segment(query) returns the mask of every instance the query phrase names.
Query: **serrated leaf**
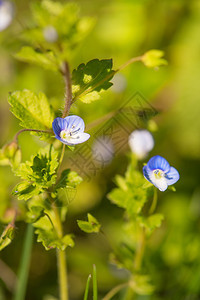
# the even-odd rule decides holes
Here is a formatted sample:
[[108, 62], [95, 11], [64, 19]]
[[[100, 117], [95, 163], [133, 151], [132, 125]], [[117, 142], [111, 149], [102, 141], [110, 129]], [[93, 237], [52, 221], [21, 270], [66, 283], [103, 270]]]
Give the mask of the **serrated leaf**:
[[40, 52], [39, 50], [35, 50], [31, 47], [27, 46], [24, 46], [16, 55], [15, 53], [15, 58], [16, 58], [21, 61], [34, 64], [42, 67], [49, 70], [54, 71], [59, 71], [59, 64], [53, 52], [51, 51], [47, 51], [44, 53]]
[[160, 227], [164, 218], [165, 217], [161, 214], [154, 214], [146, 218], [142, 217], [139, 217], [138, 220], [141, 226], [143, 226], [145, 228], [148, 235], [152, 234], [155, 229]]
[[82, 182], [82, 178], [74, 171], [69, 170], [71, 169], [67, 169], [63, 171], [56, 186], [56, 189], [64, 188], [69, 187], [76, 188], [76, 186], [80, 184]]
[[19, 168], [15, 170], [15, 174], [25, 180], [17, 185], [13, 190], [13, 194], [17, 196], [19, 200], [27, 200], [34, 196], [39, 194], [43, 192], [54, 184], [56, 183], [57, 174], [58, 160], [58, 153], [50, 146], [40, 150], [36, 155], [32, 156], [31, 161], [28, 161], [25, 163], [20, 164]]
[[8, 101], [11, 106], [11, 112], [21, 121], [20, 125], [26, 128], [43, 130], [52, 128], [52, 123], [54, 119], [54, 115], [52, 110], [46, 97], [43, 93], [36, 94], [28, 90], [24, 90], [22, 91], [18, 91], [14, 92], [9, 95]]
[[88, 216], [88, 221], [77, 220], [78, 225], [82, 231], [86, 232], [87, 233], [98, 233], [100, 231], [101, 225], [97, 220], [97, 219], [92, 216], [92, 215], [88, 213], [87, 218]]
[[167, 61], [161, 57], [165, 56], [164, 55], [164, 52], [160, 50], [154, 49], [145, 53], [142, 58], [142, 61], [147, 67], [152, 68], [158, 67], [163, 65], [167, 65]]
[[30, 182], [24, 181], [16, 185], [12, 192], [12, 194], [18, 197], [18, 200], [25, 200], [25, 201], [31, 198], [36, 195], [37, 195], [42, 191], [34, 185], [29, 183]]
[[28, 222], [29, 222], [33, 223], [37, 221], [42, 217], [45, 215], [44, 210], [45, 209], [39, 206], [32, 206], [28, 212], [27, 211], [26, 215]]
[[116, 182], [119, 187], [112, 190], [108, 195], [108, 199], [110, 200], [118, 206], [126, 210], [126, 211], [130, 217], [135, 218], [136, 215], [140, 214], [144, 205], [147, 200], [147, 189], [143, 189], [143, 185], [145, 181], [144, 178], [141, 173], [137, 171], [133, 165], [130, 165], [126, 172], [125, 177], [117, 176], [116, 178]]
[[85, 103], [89, 103], [98, 100], [100, 97], [101, 92], [105, 91], [112, 86], [111, 79], [114, 75], [115, 71], [112, 68], [112, 59], [107, 59], [101, 60], [95, 59], [90, 61], [86, 64], [79, 65], [77, 69], [73, 70], [72, 76], [72, 80], [73, 86], [72, 85], [73, 96], [74, 100], [79, 99]]
[[69, 246], [69, 247], [73, 247], [74, 246], [74, 242], [71, 235], [65, 235], [64, 237], [60, 238], [59, 239], [54, 229], [46, 230], [39, 228], [35, 230], [35, 232], [38, 236], [37, 241], [42, 243], [46, 250], [54, 249], [55, 248], [59, 249], [63, 251]]
[[14, 237], [14, 226], [11, 224], [9, 224], [5, 229], [1, 235], [0, 238], [0, 251], [4, 249], [5, 247], [9, 245]]

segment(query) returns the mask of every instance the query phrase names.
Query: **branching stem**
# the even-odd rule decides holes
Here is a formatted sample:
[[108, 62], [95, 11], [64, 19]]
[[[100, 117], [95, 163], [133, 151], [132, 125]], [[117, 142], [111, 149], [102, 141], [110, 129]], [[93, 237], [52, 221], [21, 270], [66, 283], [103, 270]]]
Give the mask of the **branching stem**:
[[18, 141], [18, 136], [22, 133], [27, 131], [32, 132], [39, 132], [51, 134], [53, 132], [51, 131], [44, 130], [30, 129], [22, 129], [16, 133], [13, 140], [16, 144]]

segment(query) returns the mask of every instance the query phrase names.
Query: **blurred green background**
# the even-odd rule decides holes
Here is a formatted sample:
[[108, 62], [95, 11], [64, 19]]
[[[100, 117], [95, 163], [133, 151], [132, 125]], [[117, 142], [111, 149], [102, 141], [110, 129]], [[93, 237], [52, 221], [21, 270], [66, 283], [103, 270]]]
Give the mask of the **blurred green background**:
[[[155, 232], [148, 244], [148, 269], [156, 286], [156, 290], [154, 296], [138, 296], [137, 299], [177, 299], [195, 300], [200, 298], [200, 189], [199, 180], [200, 158], [200, 83], [200, 2], [196, 0], [94, 0], [75, 1], [80, 5], [80, 14], [95, 17], [96, 21], [94, 28], [72, 57], [70, 63], [71, 69], [94, 58], [113, 58], [115, 69], [132, 57], [140, 55], [150, 49], [160, 49], [165, 51], [168, 65], [157, 70], [145, 68], [140, 62], [126, 68], [115, 83], [114, 88], [104, 94], [101, 100], [88, 105], [77, 102], [72, 108], [72, 112], [83, 117], [87, 124], [113, 110], [137, 91], [160, 112], [154, 119], [159, 129], [154, 132], [155, 146], [151, 155], [159, 154], [167, 159], [180, 172], [180, 180], [176, 185], [177, 193], [167, 191], [163, 193], [159, 192], [159, 202], [157, 210], [166, 216], [161, 228]], [[109, 262], [110, 247], [103, 235], [86, 235], [79, 230], [76, 220], [86, 218], [86, 214], [89, 210], [103, 225], [103, 229], [114, 244], [120, 240], [123, 211], [111, 204], [105, 196], [115, 186], [113, 180], [116, 173], [124, 175], [128, 162], [128, 145], [124, 150], [117, 154], [108, 166], [89, 181], [81, 184], [74, 201], [70, 205], [65, 231], [75, 233], [75, 248], [67, 250], [68, 256], [69, 279], [71, 300], [83, 299], [85, 283], [94, 263], [97, 267], [99, 294], [100, 299], [110, 289], [124, 278], [125, 274], [116, 270]], [[10, 27], [0, 34], [0, 145], [7, 143], [20, 128], [18, 122], [10, 113], [7, 98], [9, 92], [26, 88], [37, 92], [41, 91], [47, 94], [54, 108], [58, 110], [63, 107], [64, 85], [62, 77], [37, 67], [16, 61], [13, 56], [20, 48], [22, 44], [17, 40], [21, 26], [27, 27], [31, 26], [31, 16], [30, 5], [33, 0], [16, 0], [15, 4], [16, 12], [14, 20]], [[26, 300], [50, 300], [48, 294], [57, 295], [57, 276], [55, 252], [53, 250], [46, 252], [40, 244], [34, 242]], [[0, 265], [0, 300], [11, 300], [15, 274], [18, 268], [25, 228], [25, 224], [18, 221], [15, 238], [11, 245], [0, 253], [1, 259], [6, 265]], [[11, 191], [17, 181], [8, 167], [0, 167], [0, 215], [9, 218], [16, 199], [11, 198]], [[44, 144], [35, 137], [25, 133], [19, 138], [24, 160], [26, 160]], [[120, 79], [125, 85], [121, 90], [117, 89]], [[5, 224], [0, 224], [2, 230]]]

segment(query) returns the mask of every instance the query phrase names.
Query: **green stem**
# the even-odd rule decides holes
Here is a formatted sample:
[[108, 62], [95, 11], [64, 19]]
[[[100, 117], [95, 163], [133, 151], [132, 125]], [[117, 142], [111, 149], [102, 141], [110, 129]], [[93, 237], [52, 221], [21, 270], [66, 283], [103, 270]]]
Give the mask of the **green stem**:
[[127, 284], [129, 283], [124, 283], [119, 285], [118, 285], [112, 289], [112, 290], [108, 292], [104, 298], [101, 300], [109, 300], [116, 294], [121, 290], [129, 285]]
[[65, 251], [63, 251], [59, 249], [57, 249], [57, 258], [58, 268], [59, 286], [60, 300], [68, 300], [68, 290], [67, 275], [66, 260], [66, 256]]
[[14, 296], [14, 300], [24, 300], [25, 298], [26, 288], [28, 277], [30, 261], [31, 256], [31, 252], [33, 240], [33, 234], [34, 232], [32, 224], [28, 224], [26, 232], [25, 240], [23, 248], [19, 271], [17, 284], [16, 291]]
[[97, 280], [96, 267], [97, 266], [93, 265], [93, 300], [97, 300], [98, 296], [97, 287]]
[[158, 199], [157, 194], [157, 189], [158, 188], [154, 187], [154, 193], [153, 200], [151, 206], [149, 210], [149, 213], [150, 215], [153, 214], [154, 210], [155, 211], [157, 203], [157, 197]]
[[140, 269], [141, 267], [144, 254], [145, 247], [146, 243], [146, 235], [145, 230], [146, 229], [142, 228], [141, 237], [138, 247], [136, 254], [135, 260], [134, 263], [134, 267], [136, 271], [140, 271]]
[[60, 166], [63, 160], [65, 151], [65, 144], [63, 144], [62, 150], [59, 162], [59, 166]]
[[[59, 288], [60, 300], [68, 300], [68, 286], [67, 271], [67, 267], [66, 256], [65, 251], [63, 251], [59, 249], [57, 249], [57, 260], [58, 272], [59, 284]], [[63, 232], [62, 225], [58, 208], [56, 206], [52, 205], [53, 211], [54, 211], [56, 220], [55, 225], [56, 230], [59, 238], [62, 238], [63, 236]]]

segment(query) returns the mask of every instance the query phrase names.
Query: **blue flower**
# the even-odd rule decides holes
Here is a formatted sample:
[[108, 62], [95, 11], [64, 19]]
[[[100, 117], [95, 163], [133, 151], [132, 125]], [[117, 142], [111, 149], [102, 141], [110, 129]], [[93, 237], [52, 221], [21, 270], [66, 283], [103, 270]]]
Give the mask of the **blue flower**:
[[74, 116], [67, 116], [66, 118], [62, 118], [58, 117], [54, 120], [52, 124], [53, 130], [55, 134], [55, 137], [63, 143], [67, 145], [71, 146], [82, 143], [86, 141], [91, 137], [88, 133], [84, 133], [85, 125], [83, 119], [78, 116], [72, 115]]
[[149, 160], [146, 166], [143, 167], [143, 173], [145, 178], [161, 191], [165, 191], [167, 189], [168, 185], [172, 185], [178, 181], [180, 177], [178, 172], [175, 168], [170, 166], [166, 159], [158, 155], [156, 155]]

